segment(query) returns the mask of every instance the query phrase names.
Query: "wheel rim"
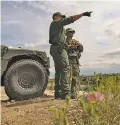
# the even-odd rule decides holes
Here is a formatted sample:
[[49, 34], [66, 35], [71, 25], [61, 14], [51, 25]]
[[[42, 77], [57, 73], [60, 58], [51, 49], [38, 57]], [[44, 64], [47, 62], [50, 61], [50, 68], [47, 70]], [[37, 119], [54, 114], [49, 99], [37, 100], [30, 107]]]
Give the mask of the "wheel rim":
[[18, 83], [21, 88], [25, 89], [29, 89], [33, 87], [34, 85], [35, 87], [36, 81], [36, 77], [28, 73], [23, 73], [25, 74], [20, 74], [18, 77]]

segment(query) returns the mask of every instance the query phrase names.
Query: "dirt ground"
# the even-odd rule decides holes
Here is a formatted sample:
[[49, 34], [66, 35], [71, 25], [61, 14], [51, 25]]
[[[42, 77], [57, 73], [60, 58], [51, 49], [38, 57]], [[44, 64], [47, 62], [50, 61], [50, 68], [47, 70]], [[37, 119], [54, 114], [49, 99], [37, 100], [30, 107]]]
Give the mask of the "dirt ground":
[[13, 101], [9, 102], [7, 97], [4, 91], [4, 88], [1, 88], [1, 125], [51, 125], [52, 119], [53, 119], [53, 115], [51, 111], [49, 110], [50, 108], [50, 106], [55, 106], [62, 105], [66, 102], [63, 100], [54, 100], [53, 93], [53, 91], [45, 91], [45, 94], [47, 94], [47, 96], [41, 98], [37, 98], [29, 100], [23, 101], [16, 101], [18, 102]]

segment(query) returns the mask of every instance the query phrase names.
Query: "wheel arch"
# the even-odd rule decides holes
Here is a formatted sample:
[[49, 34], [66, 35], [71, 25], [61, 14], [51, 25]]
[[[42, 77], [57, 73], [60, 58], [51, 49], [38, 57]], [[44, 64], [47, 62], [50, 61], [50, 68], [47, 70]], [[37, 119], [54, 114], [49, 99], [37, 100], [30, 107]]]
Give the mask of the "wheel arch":
[[14, 63], [17, 61], [24, 59], [32, 59], [36, 61], [37, 61], [43, 65], [44, 65], [44, 60], [36, 55], [29, 54], [31, 55], [21, 55], [12, 57], [9, 61], [7, 67], [7, 69]]
[[36, 55], [28, 54], [30, 55], [20, 55], [12, 57], [8, 62], [8, 64], [6, 70], [1, 77], [1, 86], [4, 86], [4, 77], [8, 68], [14, 63], [23, 59], [31, 59], [37, 61], [43, 65], [44, 67], [44, 60]]

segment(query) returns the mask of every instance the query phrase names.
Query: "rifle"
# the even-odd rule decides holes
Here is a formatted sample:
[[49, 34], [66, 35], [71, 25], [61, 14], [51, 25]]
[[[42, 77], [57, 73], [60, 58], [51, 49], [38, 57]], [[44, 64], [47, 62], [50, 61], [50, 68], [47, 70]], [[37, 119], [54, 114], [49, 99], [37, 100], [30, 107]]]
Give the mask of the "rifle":
[[77, 65], [78, 63], [80, 67], [81, 66], [79, 62], [78, 53], [76, 57]]

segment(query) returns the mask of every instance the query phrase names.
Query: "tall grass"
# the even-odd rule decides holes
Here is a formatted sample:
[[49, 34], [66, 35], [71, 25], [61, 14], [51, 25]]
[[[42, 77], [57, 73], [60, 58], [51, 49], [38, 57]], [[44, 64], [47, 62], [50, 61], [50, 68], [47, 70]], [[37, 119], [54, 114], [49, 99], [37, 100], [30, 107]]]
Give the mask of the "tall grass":
[[[67, 103], [71, 100], [69, 98], [62, 107], [54, 107], [52, 110], [54, 114], [53, 125], [120, 125], [120, 75], [112, 76], [104, 76], [96, 74], [95, 77], [96, 82], [97, 80], [97, 84], [94, 84], [96, 85], [91, 87], [93, 87], [88, 93], [91, 91], [92, 95], [92, 101], [87, 98], [88, 96], [89, 95], [85, 96], [86, 95], [80, 96], [77, 100], [77, 110], [75, 105], [73, 108], [69, 108], [71, 107], [71, 103]], [[101, 93], [102, 99], [98, 98], [96, 95], [97, 92]], [[60, 115], [55, 115], [58, 114]], [[56, 121], [58, 122], [55, 122]]]

